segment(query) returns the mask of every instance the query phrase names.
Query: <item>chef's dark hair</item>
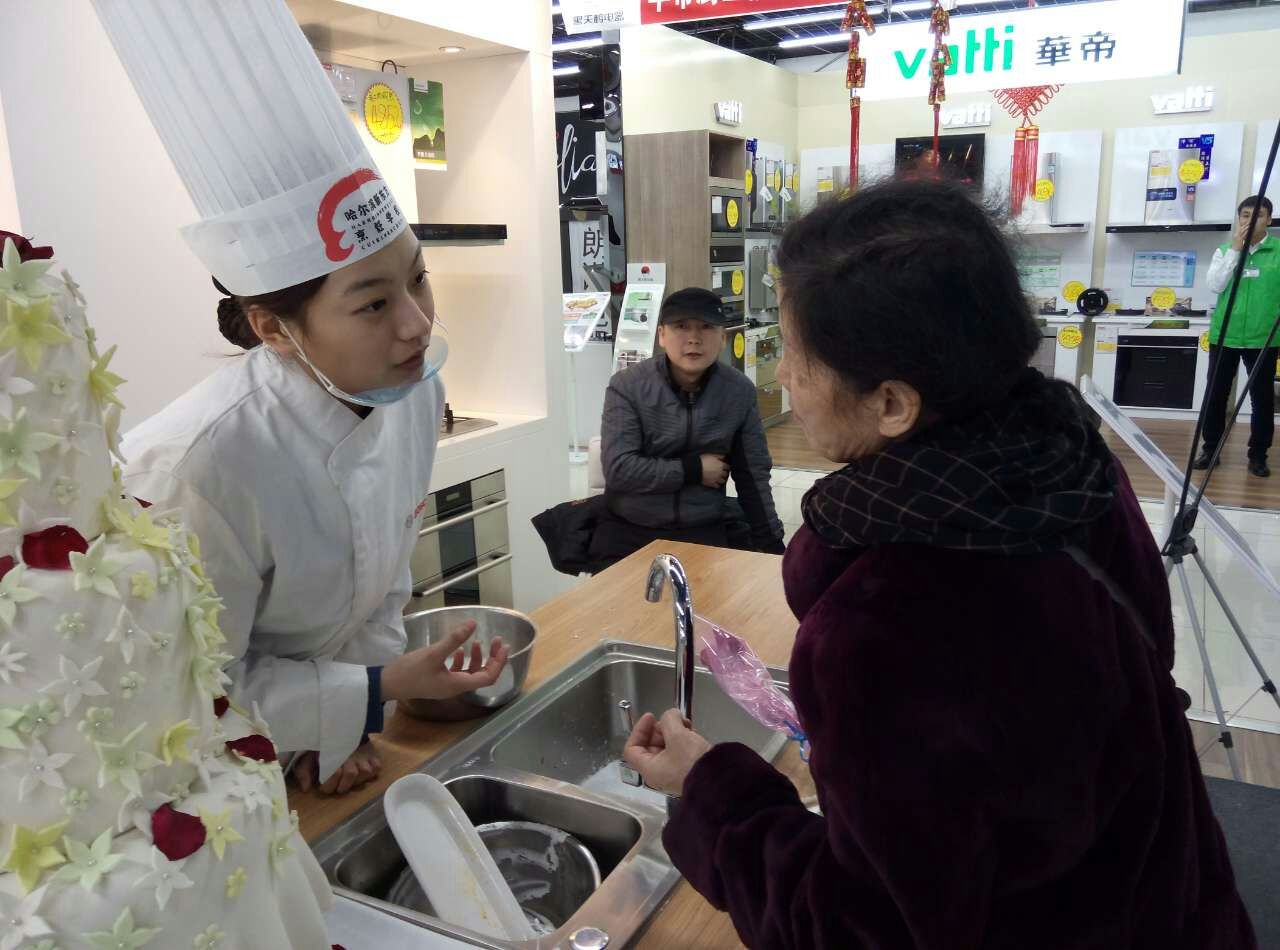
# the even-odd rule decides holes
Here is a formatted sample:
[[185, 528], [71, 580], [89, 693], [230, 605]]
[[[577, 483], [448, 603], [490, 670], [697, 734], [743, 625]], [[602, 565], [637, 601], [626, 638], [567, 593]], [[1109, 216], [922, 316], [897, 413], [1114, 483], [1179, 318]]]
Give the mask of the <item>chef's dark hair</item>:
[[887, 182], [868, 187], [845, 199], [821, 205], [786, 229], [777, 254], [788, 332], [808, 357], [828, 366], [854, 392], [866, 394], [887, 380], [905, 381], [921, 394], [925, 409], [946, 418], [957, 418], [997, 402], [1008, 394], [1038, 348], [1041, 336], [1021, 286], [1013, 254], [994, 217], [957, 185], [935, 181]]
[[305, 307], [317, 293], [328, 275], [323, 275], [293, 286], [259, 295], [241, 296], [230, 294], [217, 279], [213, 278], [214, 287], [225, 296], [218, 302], [218, 324], [221, 334], [231, 343], [245, 350], [256, 348], [262, 343], [247, 317], [248, 310], [255, 307], [270, 312], [278, 318], [299, 325], [305, 325]]

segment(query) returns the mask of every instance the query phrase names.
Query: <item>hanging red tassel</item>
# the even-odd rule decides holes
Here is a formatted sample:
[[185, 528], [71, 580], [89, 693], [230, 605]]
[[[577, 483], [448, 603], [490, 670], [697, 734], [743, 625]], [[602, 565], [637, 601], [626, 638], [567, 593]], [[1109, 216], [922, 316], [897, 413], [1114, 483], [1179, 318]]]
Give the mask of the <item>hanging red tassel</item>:
[[858, 29], [864, 30], [869, 36], [875, 32], [875, 25], [867, 9], [865, 0], [851, 0], [846, 9], [841, 29], [850, 31], [846, 73], [846, 84], [850, 97], [850, 132], [849, 193], [857, 190], [859, 179], [858, 169], [860, 146], [860, 122], [861, 100], [857, 91], [865, 87], [866, 77], [866, 60], [860, 54], [860, 39]]
[[930, 86], [928, 100], [933, 109], [934, 116], [932, 161], [936, 171], [940, 164], [940, 118], [941, 104], [946, 101], [945, 75], [952, 64], [950, 49], [945, 40], [950, 28], [950, 14], [943, 4], [943, 0], [933, 0], [933, 6], [930, 18], [930, 31], [934, 36], [934, 47], [930, 60]]
[[1049, 85], [998, 90], [995, 94], [996, 102], [1006, 109], [1013, 118], [1022, 118], [1022, 124], [1015, 132], [1013, 158], [1010, 181], [1010, 213], [1014, 218], [1022, 213], [1027, 198], [1034, 196], [1038, 169], [1039, 141], [1040, 129], [1030, 121], [1049, 103], [1061, 86]]

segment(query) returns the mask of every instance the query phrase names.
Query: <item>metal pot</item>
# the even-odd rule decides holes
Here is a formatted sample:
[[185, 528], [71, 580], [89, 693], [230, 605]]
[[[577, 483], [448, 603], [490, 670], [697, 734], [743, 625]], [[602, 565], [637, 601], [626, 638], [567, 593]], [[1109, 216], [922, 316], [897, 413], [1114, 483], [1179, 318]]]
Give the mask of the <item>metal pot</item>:
[[403, 700], [397, 705], [416, 718], [438, 721], [457, 721], [481, 716], [510, 702], [521, 693], [527, 675], [534, 642], [537, 636], [537, 627], [526, 615], [506, 608], [478, 605], [440, 608], [409, 615], [404, 618], [407, 637], [407, 651], [437, 643], [466, 620], [476, 621], [476, 632], [462, 647], [469, 652], [472, 643], [478, 641], [487, 657], [491, 640], [500, 636], [511, 650], [507, 666], [494, 685], [447, 700]]
[[[501, 821], [477, 826], [476, 830], [535, 931], [543, 935], [549, 934], [565, 924], [600, 885], [601, 879], [598, 864], [588, 848], [575, 837], [554, 827], [535, 822]], [[405, 870], [385, 898], [394, 904], [438, 916], [423, 893], [411, 868]]]

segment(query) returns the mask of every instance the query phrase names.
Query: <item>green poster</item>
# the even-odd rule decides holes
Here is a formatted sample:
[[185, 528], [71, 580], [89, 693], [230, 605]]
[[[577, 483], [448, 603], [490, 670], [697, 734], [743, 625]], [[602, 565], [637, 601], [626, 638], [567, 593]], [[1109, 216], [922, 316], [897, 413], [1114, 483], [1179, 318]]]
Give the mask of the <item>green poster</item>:
[[446, 146], [444, 120], [444, 95], [442, 83], [429, 81], [425, 82], [410, 79], [410, 113], [413, 141], [413, 152], [417, 165], [442, 169], [446, 167]]

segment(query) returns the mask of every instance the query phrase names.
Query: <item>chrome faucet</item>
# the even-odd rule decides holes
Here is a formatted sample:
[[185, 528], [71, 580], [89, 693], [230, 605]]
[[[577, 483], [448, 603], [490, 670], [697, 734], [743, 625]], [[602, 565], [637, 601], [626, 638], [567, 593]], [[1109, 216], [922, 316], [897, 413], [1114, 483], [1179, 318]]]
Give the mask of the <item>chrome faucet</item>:
[[661, 599], [664, 579], [669, 583], [673, 608], [675, 643], [675, 703], [684, 719], [692, 723], [692, 710], [694, 659], [694, 613], [690, 589], [684, 568], [677, 558], [667, 553], [655, 558], [650, 567], [645, 590], [646, 601], [657, 604]]

